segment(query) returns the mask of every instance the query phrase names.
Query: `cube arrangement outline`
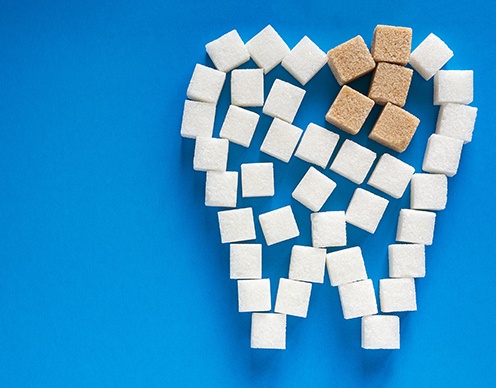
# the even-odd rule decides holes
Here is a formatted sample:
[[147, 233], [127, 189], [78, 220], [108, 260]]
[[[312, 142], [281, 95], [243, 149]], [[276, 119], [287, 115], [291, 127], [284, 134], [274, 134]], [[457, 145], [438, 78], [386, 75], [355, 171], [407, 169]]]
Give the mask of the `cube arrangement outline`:
[[215, 104], [198, 101], [185, 100], [180, 133], [182, 137], [196, 139], [197, 136], [212, 137], [214, 125], [216, 109], [216, 105]]
[[262, 197], [273, 196], [275, 192], [274, 181], [274, 168], [272, 162], [258, 162], [256, 163], [245, 163], [241, 164], [241, 175], [242, 197], [246, 198], [249, 197]]
[[259, 220], [266, 242], [268, 246], [291, 239], [299, 235], [299, 230], [291, 206], [287, 205], [279, 208], [259, 215]]
[[193, 163], [193, 169], [197, 171], [226, 171], [228, 158], [229, 142], [227, 139], [213, 138], [211, 137], [197, 136], [195, 144]]
[[327, 56], [311, 39], [306, 36], [304, 36], [288, 54], [283, 58], [281, 65], [299, 82], [303, 85], [305, 85], [324, 67], [327, 62]]
[[397, 199], [402, 197], [407, 188], [415, 171], [414, 167], [387, 153], [384, 153], [379, 159], [367, 183], [369, 185]]
[[264, 105], [264, 76], [263, 69], [236, 69], [231, 72], [231, 104], [242, 107], [260, 107]]
[[448, 103], [469, 104], [473, 101], [473, 70], [439, 70], [434, 77], [434, 105], [440, 105]]
[[230, 246], [230, 279], [262, 279], [262, 244], [247, 243], [243, 244], [233, 243]]
[[306, 90], [280, 79], [276, 79], [273, 83], [262, 109], [263, 113], [274, 118], [278, 118], [287, 122], [288, 123], [292, 123], [298, 111], [306, 92]]
[[361, 328], [362, 339], [361, 340], [361, 347], [364, 349], [400, 349], [400, 320], [398, 316], [392, 315], [371, 315], [362, 317]]
[[187, 90], [187, 97], [192, 100], [201, 101], [209, 103], [217, 104], [219, 98], [226, 78], [226, 73], [201, 64], [196, 64], [189, 84]]
[[252, 313], [251, 335], [250, 346], [256, 349], [286, 349], [286, 314], [268, 313]]
[[284, 278], [280, 278], [278, 287], [274, 312], [289, 315], [298, 316], [296, 317], [306, 318], [312, 289], [312, 283], [305, 282]]
[[449, 177], [453, 176], [457, 173], [460, 161], [463, 145], [463, 140], [457, 139], [450, 137], [436, 134], [432, 134], [428, 139], [423, 161], [422, 166], [422, 170], [426, 172], [444, 174]]
[[410, 55], [410, 59], [409, 64], [426, 80], [431, 79], [449, 60], [454, 55], [452, 50], [446, 45], [447, 44], [434, 34], [430, 33], [413, 51]]
[[386, 313], [390, 312], [417, 311], [416, 295], [415, 282], [413, 278], [388, 278], [379, 280], [379, 290], [381, 311]]
[[411, 186], [410, 205], [411, 209], [422, 210], [432, 210], [436, 211], [445, 209], [447, 203], [448, 185], [448, 180], [445, 174], [434, 174], [418, 173], [413, 175], [411, 182]]
[[337, 186], [335, 182], [324, 174], [320, 172], [311, 165], [292, 193], [292, 197], [305, 206], [314, 212], [318, 212], [322, 207]]
[[324, 169], [326, 168], [337, 144], [339, 140], [339, 135], [327, 129], [313, 123], [310, 123], [305, 130], [297, 149], [294, 154], [297, 157], [309, 163], [311, 163], [321, 167]]
[[220, 131], [219, 136], [244, 147], [248, 148], [250, 145], [258, 123], [260, 116], [256, 113], [235, 105], [230, 105], [227, 112]]
[[207, 171], [206, 175], [205, 194], [205, 206], [224, 207], [230, 207], [235, 208], [237, 204], [238, 178], [238, 171]]
[[383, 216], [389, 201], [382, 197], [361, 188], [357, 188], [354, 193], [346, 211], [346, 222], [351, 224], [372, 234], [375, 232]]
[[308, 246], [294, 245], [291, 251], [289, 272], [288, 279], [314, 283], [323, 283], [325, 270], [326, 258], [326, 250], [322, 248], [310, 247]]
[[452, 103], [449, 103], [441, 105], [436, 126], [436, 134], [452, 137], [463, 140], [465, 144], [472, 140], [472, 135], [475, 125], [478, 110], [476, 107], [460, 104]]
[[236, 30], [231, 30], [231, 31], [212, 41], [207, 43], [205, 47], [208, 55], [217, 69], [226, 73], [243, 64], [250, 59], [250, 55], [247, 50], [244, 43]]
[[218, 211], [218, 219], [221, 238], [221, 243], [228, 243], [255, 240], [256, 234], [254, 223], [253, 212], [252, 208], [248, 207], [249, 208], [238, 208], [230, 210]]
[[238, 306], [239, 312], [259, 312], [270, 311], [272, 307], [271, 302], [270, 283], [270, 279], [246, 279], [244, 280], [237, 280], [238, 286]]
[[432, 245], [433, 241], [436, 213], [427, 211], [410, 209], [401, 209], [399, 215], [397, 228], [396, 241], [401, 242], [414, 243], [428, 245]]
[[280, 63], [283, 59], [290, 51], [290, 49], [274, 28], [269, 24], [246, 43], [246, 47], [252, 59], [259, 67], [263, 69], [265, 74], [269, 72]]
[[331, 286], [337, 286], [367, 279], [367, 273], [361, 249], [359, 246], [356, 246], [331, 252], [328, 253], [326, 257], [326, 264], [330, 280]]
[[388, 246], [388, 253], [389, 275], [390, 278], [424, 278], [426, 273], [425, 258], [425, 246], [422, 244], [392, 244]]
[[373, 283], [371, 279], [364, 280], [348, 283], [338, 286], [339, 295], [344, 318], [347, 319], [359, 318], [364, 316], [378, 314], [377, 303]]

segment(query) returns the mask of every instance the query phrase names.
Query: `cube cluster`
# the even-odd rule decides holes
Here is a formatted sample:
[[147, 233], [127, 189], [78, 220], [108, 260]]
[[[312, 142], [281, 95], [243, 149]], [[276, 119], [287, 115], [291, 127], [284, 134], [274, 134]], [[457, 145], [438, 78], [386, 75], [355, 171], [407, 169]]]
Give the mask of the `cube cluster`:
[[[362, 348], [367, 349], [398, 349], [400, 345], [400, 318], [392, 313], [417, 311], [415, 279], [426, 276], [426, 247], [433, 243], [437, 211], [446, 209], [449, 178], [457, 173], [464, 145], [471, 142], [478, 109], [469, 105], [473, 100], [473, 70], [441, 70], [453, 55], [448, 45], [431, 33], [411, 52], [412, 30], [406, 27], [379, 25], [374, 30], [370, 51], [363, 38], [359, 35], [325, 52], [306, 35], [291, 50], [272, 26], [268, 25], [245, 44], [235, 29], [207, 44], [206, 51], [214, 67], [196, 64], [187, 89], [180, 132], [181, 136], [195, 141], [193, 170], [205, 172], [205, 206], [221, 208], [217, 213], [221, 243], [230, 244], [230, 278], [237, 281], [239, 312], [251, 312], [251, 348], [286, 349], [286, 316], [307, 317], [313, 283], [322, 285], [327, 270], [331, 286], [337, 287], [344, 319], [361, 318]], [[263, 277], [263, 244], [258, 242], [256, 220], [260, 227], [266, 247], [297, 238], [301, 233], [291, 204], [255, 215], [252, 206], [244, 206], [240, 201], [276, 195], [274, 162], [253, 162], [241, 164], [239, 171], [229, 169], [229, 144], [249, 148], [260, 122], [260, 112], [272, 119], [260, 147], [260, 152], [287, 164], [293, 155], [310, 165], [290, 196], [310, 211], [311, 246], [295, 244], [290, 251], [288, 276], [279, 280], [275, 300], [272, 304], [270, 279]], [[420, 123], [419, 119], [405, 108], [414, 70], [426, 80], [433, 78], [433, 103], [440, 106], [435, 131], [428, 139], [420, 173], [393, 154], [384, 153], [380, 155], [348, 138], [362, 131], [375, 104], [383, 106], [367, 137], [399, 154], [407, 149]], [[403, 196], [410, 184], [410, 209], [400, 209], [396, 231], [396, 242], [388, 247], [389, 278], [379, 279], [377, 301], [373, 282], [368, 276], [361, 247], [347, 247], [347, 224], [374, 234], [391, 201]], [[327, 64], [341, 88], [325, 115], [326, 122], [347, 133], [346, 138], [341, 142], [340, 135], [320, 125], [310, 122], [304, 130], [293, 124], [306, 94], [305, 87]], [[375, 192], [357, 186], [345, 211], [325, 210], [326, 202], [331, 202], [337, 183], [326, 174], [330, 170], [358, 185], [366, 182]], [[218, 103], [227, 80], [229, 84], [230, 105], [220, 126], [219, 137], [213, 136]], [[269, 88], [265, 83], [265, 75], [280, 64], [300, 85], [276, 78]], [[371, 77], [368, 93], [363, 94], [347, 84], [369, 73]], [[258, 68], [237, 68], [252, 59]]]

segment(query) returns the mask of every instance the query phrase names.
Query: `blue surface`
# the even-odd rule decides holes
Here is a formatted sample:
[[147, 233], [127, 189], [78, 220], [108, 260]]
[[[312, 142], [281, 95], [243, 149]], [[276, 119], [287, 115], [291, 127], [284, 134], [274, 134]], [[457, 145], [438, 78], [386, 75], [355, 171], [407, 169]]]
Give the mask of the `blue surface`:
[[[483, 1], [436, 1], [332, 3], [328, 1], [235, 3], [226, 1], [152, 2], [125, 1], [45, 2], [2, 0], [0, 9], [0, 387], [61, 386], [332, 386], [493, 386], [496, 312], [494, 241], [495, 142], [494, 75], [494, 14]], [[193, 141], [180, 139], [179, 130], [186, 89], [195, 63], [210, 64], [203, 45], [235, 27], [246, 41], [270, 22], [292, 48], [305, 34], [326, 50], [360, 33], [369, 45], [375, 24], [412, 26], [414, 48], [432, 31], [446, 41], [456, 54], [446, 68], [475, 70], [475, 101], [479, 114], [473, 141], [464, 148], [458, 175], [449, 180], [448, 209], [438, 213], [434, 245], [427, 248], [427, 277], [417, 281], [418, 312], [401, 314], [402, 349], [398, 351], [367, 351], [360, 349], [360, 320], [343, 320], [337, 290], [326, 283], [314, 286], [307, 320], [288, 316], [287, 351], [252, 350], [249, 346], [250, 315], [237, 313], [236, 282], [229, 280], [228, 247], [220, 244], [215, 209], [203, 207], [204, 174], [192, 170]], [[275, 160], [277, 195], [272, 199], [240, 200], [240, 205], [254, 205], [256, 214], [290, 203], [296, 212], [302, 233], [299, 238], [264, 249], [264, 275], [272, 278], [273, 302], [278, 278], [287, 276], [291, 244], [310, 244], [309, 211], [290, 198], [290, 192], [309, 166], [295, 157], [288, 165]], [[398, 209], [408, 206], [409, 194], [400, 200], [392, 200], [375, 236], [349, 226], [349, 245], [362, 244], [369, 274], [377, 288], [379, 278], [387, 276], [386, 246], [393, 241]], [[419, 170], [426, 141], [434, 129], [437, 110], [432, 104], [432, 81], [426, 82], [415, 73], [407, 108], [423, 120], [411, 146], [401, 157]], [[327, 66], [307, 86], [308, 93], [294, 123], [304, 128], [309, 121], [324, 125], [323, 115], [339, 89]], [[265, 117], [261, 121], [250, 150], [232, 145], [229, 169], [236, 169], [241, 160], [274, 160], [257, 152], [270, 121]], [[355, 187], [329, 170], [325, 172], [339, 184], [324, 209], [345, 209]], [[297, 83], [280, 66], [267, 76], [267, 87], [278, 77]], [[357, 139], [381, 154], [386, 149], [367, 140], [365, 131]], [[219, 116], [227, 109], [229, 97], [226, 88], [219, 104]], [[369, 77], [353, 84], [365, 92]], [[376, 107], [364, 130], [369, 130], [378, 112]]]

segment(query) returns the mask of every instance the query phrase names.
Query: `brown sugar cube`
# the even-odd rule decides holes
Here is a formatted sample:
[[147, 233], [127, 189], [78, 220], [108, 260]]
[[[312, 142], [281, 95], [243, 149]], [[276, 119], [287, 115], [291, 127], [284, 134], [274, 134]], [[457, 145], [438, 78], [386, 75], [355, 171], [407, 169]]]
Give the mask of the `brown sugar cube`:
[[328, 63], [331, 70], [340, 86], [348, 83], [372, 71], [375, 67], [375, 62], [366, 45], [362, 37], [359, 35], [330, 50], [327, 55], [328, 57]]
[[353, 135], [359, 132], [374, 105], [374, 101], [357, 91], [345, 85], [341, 89], [325, 117], [326, 121], [347, 132]]
[[377, 66], [373, 76], [368, 96], [380, 105], [385, 105], [388, 101], [400, 107], [405, 105], [413, 74], [413, 70], [408, 68], [393, 64], [382, 62], [377, 64]]
[[369, 138], [381, 144], [398, 152], [403, 152], [408, 146], [420, 122], [420, 120], [415, 116], [403, 109], [390, 103], [387, 103], [376, 122], [369, 136]]
[[372, 42], [371, 51], [373, 57], [376, 62], [387, 62], [399, 64], [405, 66], [409, 61], [410, 57], [412, 34], [412, 29], [405, 27], [398, 27], [383, 25], [379, 25], [375, 28]]

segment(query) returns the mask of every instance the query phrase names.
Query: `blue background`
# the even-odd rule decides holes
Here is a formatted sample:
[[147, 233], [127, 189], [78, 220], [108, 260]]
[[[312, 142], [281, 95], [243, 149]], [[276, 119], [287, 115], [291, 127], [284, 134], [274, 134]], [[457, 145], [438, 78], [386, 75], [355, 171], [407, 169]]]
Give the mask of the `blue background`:
[[[494, 386], [495, 313], [495, 179], [494, 39], [495, 17], [484, 1], [335, 2], [310, 0], [305, 2], [151, 1], [86, 1], [82, 2], [3, 0], [0, 9], [0, 386], [290, 386], [325, 385], [348, 386]], [[236, 27], [245, 42], [270, 22], [292, 48], [306, 34], [325, 51], [360, 33], [369, 45], [375, 24], [412, 26], [414, 48], [432, 31], [446, 41], [455, 54], [446, 68], [475, 70], [475, 105], [480, 109], [473, 141], [464, 148], [458, 175], [449, 180], [448, 209], [438, 213], [434, 244], [427, 248], [427, 277], [417, 281], [418, 312], [401, 314], [401, 351], [367, 351], [360, 349], [360, 320], [343, 320], [337, 290], [326, 283], [314, 285], [307, 319], [288, 317], [287, 351], [253, 350], [249, 347], [250, 315], [237, 313], [236, 282], [229, 280], [228, 247], [220, 243], [215, 208], [204, 208], [204, 173], [192, 171], [193, 141], [179, 137], [183, 102], [195, 62], [211, 65], [203, 45]], [[290, 248], [294, 243], [310, 244], [309, 211], [291, 198], [290, 193], [309, 165], [294, 157], [288, 165], [257, 152], [271, 120], [262, 117], [250, 150], [231, 144], [229, 169], [237, 169], [242, 161], [275, 161], [277, 195], [273, 198], [239, 200], [239, 206], [254, 206], [256, 214], [290, 203], [298, 218], [301, 235], [296, 239], [264, 249], [264, 277], [270, 277], [274, 302], [278, 278], [287, 276]], [[368, 272], [377, 290], [378, 279], [387, 276], [387, 245], [394, 241], [398, 210], [409, 205], [409, 190], [401, 200], [392, 200], [375, 236], [348, 225], [349, 245], [362, 244]], [[426, 140], [435, 127], [437, 108], [432, 106], [432, 83], [415, 74], [406, 108], [423, 120], [408, 150], [399, 157], [420, 169]], [[327, 65], [306, 87], [307, 94], [294, 123], [303, 128], [311, 121], [325, 126], [323, 116], [339, 89]], [[339, 184], [323, 210], [344, 210], [356, 186], [326, 169], [325, 173]], [[376, 106], [357, 141], [382, 154], [387, 150], [365, 137], [379, 111]], [[266, 92], [276, 77], [298, 83], [280, 66], [266, 77]], [[216, 135], [229, 102], [229, 93], [226, 85], [219, 106]], [[364, 93], [367, 89], [370, 75], [352, 84]], [[258, 241], [264, 240], [257, 224]]]

